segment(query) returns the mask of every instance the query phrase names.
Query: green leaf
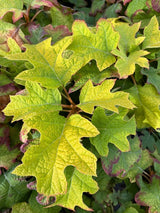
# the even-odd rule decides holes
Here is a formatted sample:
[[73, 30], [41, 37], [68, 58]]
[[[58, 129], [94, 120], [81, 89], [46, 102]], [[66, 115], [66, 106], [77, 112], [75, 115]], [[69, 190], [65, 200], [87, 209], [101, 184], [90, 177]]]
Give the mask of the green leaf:
[[145, 39], [143, 43], [143, 49], [150, 48], [159, 48], [160, 46], [160, 35], [159, 24], [157, 19], [155, 15], [153, 18], [152, 16], [152, 18], [147, 26], [145, 27], [144, 32]]
[[160, 142], [158, 137], [158, 140], [155, 139], [157, 138], [152, 137], [155, 135], [153, 134], [152, 134], [148, 131], [144, 129], [144, 130], [141, 131], [140, 133], [141, 133], [140, 137], [142, 145], [141, 144], [142, 149], [147, 149], [151, 152], [155, 152], [154, 151], [157, 147], [157, 149], [160, 154]]
[[107, 157], [102, 157], [102, 162], [103, 168], [106, 173], [111, 176], [117, 176], [120, 178], [124, 178], [130, 169], [132, 166], [133, 168], [134, 163], [139, 161], [141, 157], [142, 151], [140, 148], [140, 142], [138, 139], [138, 137], [133, 138], [135, 139], [130, 139], [129, 141], [131, 149], [130, 151], [126, 152], [120, 152], [116, 147], [111, 144], [109, 147], [109, 153]]
[[151, 19], [155, 14], [159, 23], [160, 19], [160, 14], [157, 12], [152, 10], [148, 10], [146, 11], [140, 10], [139, 12], [138, 10], [133, 18], [133, 22], [136, 23], [141, 21], [141, 25], [140, 28], [145, 28], [149, 23]]
[[[52, 28], [54, 27], [50, 24], [46, 26], [43, 29], [44, 33], [43, 31], [42, 35], [43, 37], [43, 32], [44, 34], [45, 32], [45, 36], [44, 37], [52, 37], [52, 43], [54, 43], [58, 41], [67, 36], [70, 36], [71, 34], [71, 33], [67, 27], [68, 26], [62, 25]], [[39, 29], [38, 27], [37, 31]]]
[[122, 5], [119, 3], [115, 3], [113, 4], [112, 4], [108, 7], [107, 8], [105, 11], [103, 16], [109, 18], [113, 18], [118, 17], [118, 13], [122, 10]]
[[52, 20], [52, 23], [53, 27], [60, 26], [58, 25], [63, 25], [67, 26], [70, 31], [71, 31], [72, 25], [74, 20], [73, 19], [72, 13], [73, 12], [69, 11], [69, 7], [67, 12], [66, 10], [64, 13], [62, 11], [64, 10], [60, 10], [60, 9], [56, 7], [52, 7], [50, 11]]
[[12, 172], [8, 170], [8, 171], [4, 173], [4, 174], [0, 176], [0, 209], [5, 208], [11, 208], [15, 203], [25, 201], [28, 197], [30, 193], [30, 191], [27, 187], [28, 182], [23, 178], [19, 177], [10, 173]]
[[155, 177], [152, 178], [152, 182], [149, 184], [144, 183], [141, 176], [138, 178], [138, 182], [140, 189], [140, 191], [135, 195], [135, 199], [136, 203], [137, 203], [142, 206], [149, 206], [149, 212], [152, 213], [159, 212], [160, 210], [160, 201], [159, 197], [160, 185], [160, 179]]
[[72, 92], [81, 88], [88, 80], [93, 80], [91, 81], [95, 84], [98, 84], [107, 78], [109, 78], [116, 75], [117, 74], [115, 68], [113, 66], [106, 69], [101, 72], [99, 72], [99, 70], [96, 65], [95, 61], [92, 61], [90, 62], [79, 70], [73, 77], [73, 79], [75, 82], [75, 83], [74, 87], [69, 90], [72, 91]]
[[130, 99], [135, 105], [137, 107], [134, 111], [137, 124], [137, 128], [141, 129], [142, 128], [148, 127], [150, 126], [156, 129], [159, 128], [160, 128], [160, 112], [159, 108], [160, 102], [160, 96], [157, 92], [157, 91], [152, 85], [146, 84], [142, 87], [143, 86], [135, 86], [126, 91], [130, 93]]
[[28, 6], [28, 7], [31, 6], [33, 8], [40, 8], [42, 6], [51, 7], [54, 5], [50, 2], [52, 1], [45, 0], [41, 1], [43, 0], [24, 0], [24, 4]]
[[14, 170], [14, 174], [24, 175], [22, 176], [31, 175], [37, 177], [37, 191], [45, 195], [54, 195], [66, 193], [67, 185], [66, 179], [64, 174], [64, 170], [67, 166], [72, 165], [76, 167], [79, 171], [87, 175], [96, 175], [96, 157], [82, 146], [79, 141], [81, 137], [91, 137], [95, 136], [99, 133], [95, 127], [87, 120], [83, 118], [79, 115], [72, 115], [66, 122], [63, 127], [62, 131], [57, 139], [45, 141], [46, 140], [41, 140], [40, 145], [30, 146], [22, 159], [23, 164], [19, 166]]
[[77, 7], [83, 7], [87, 5], [85, 4], [87, 4], [85, 0], [69, 0], [69, 2], [73, 4]]
[[58, 206], [49, 208], [45, 208], [45, 206], [41, 205], [38, 203], [36, 197], [37, 199], [37, 192], [35, 191], [33, 191], [29, 199], [29, 205], [33, 213], [59, 213], [61, 209], [62, 208]]
[[160, 70], [158, 69], [156, 69], [152, 67], [151, 66], [149, 70], [144, 70], [144, 69], [140, 72], [143, 74], [147, 76], [148, 77], [147, 82], [152, 84], [152, 85], [156, 87], [158, 93], [160, 93], [160, 83], [159, 85], [160, 79]]
[[23, 18], [23, 10], [22, 12], [23, 6], [23, 1], [19, 0], [9, 1], [0, 0], [0, 18], [3, 18], [4, 15], [9, 12], [13, 12], [13, 22], [15, 22], [21, 18], [22, 16]]
[[14, 115], [14, 117], [13, 121], [27, 118], [35, 116], [47, 112], [45, 111], [52, 112], [60, 110], [61, 110], [61, 97], [59, 92], [56, 88], [55, 90], [49, 89], [43, 89], [36, 83], [30, 82], [26, 82], [27, 95], [23, 95], [11, 96], [11, 101], [8, 105], [6, 109], [5, 107], [4, 113], [9, 116]]
[[49, 88], [56, 88], [67, 83], [75, 72], [80, 69], [82, 65], [73, 58], [72, 58], [68, 61], [69, 60], [61, 56], [66, 54], [62, 52], [66, 49], [66, 48], [72, 41], [72, 37], [65, 37], [65, 38], [56, 43], [55, 45], [51, 46], [51, 38], [48, 39], [36, 45], [26, 45], [24, 46], [28, 49], [23, 53], [7, 56], [8, 59], [15, 60], [26, 60], [30, 62], [34, 67], [33, 69], [30, 69], [19, 74], [16, 78], [16, 79], [33, 81], [36, 82], [41, 83], [42, 86]]
[[130, 169], [126, 175], [125, 178], [129, 178], [131, 182], [135, 182], [136, 180], [136, 176], [142, 174], [144, 172], [145, 174], [145, 170], [153, 164], [153, 160], [150, 155], [148, 151], [147, 150], [143, 150], [145, 151], [142, 151], [142, 155], [140, 160], [139, 162], [135, 162], [132, 168], [130, 168]]
[[21, 212], [30, 213], [34, 213], [31, 209], [29, 205], [30, 204], [25, 203], [27, 202], [22, 202], [20, 203], [16, 203], [12, 208], [12, 213], [23, 213]]
[[94, 109], [94, 106], [99, 106], [103, 107], [107, 109], [118, 113], [118, 110], [116, 106], [120, 106], [131, 109], [135, 106], [128, 100], [128, 94], [124, 92], [113, 92], [115, 93], [110, 92], [110, 91], [114, 85], [115, 81], [116, 80], [105, 80], [101, 85], [97, 86], [93, 86], [91, 81], [89, 80], [82, 89], [80, 95], [80, 104], [78, 105], [77, 106], [87, 113], [93, 113]]
[[117, 47], [119, 40], [119, 34], [113, 30], [112, 25], [111, 23], [104, 19], [100, 19], [97, 23], [96, 27], [96, 31], [95, 33], [90, 30], [87, 26], [85, 22], [79, 20], [74, 22], [72, 27], [73, 35], [73, 41], [71, 45], [69, 47], [70, 50], [74, 51], [75, 55], [76, 56], [74, 57], [83, 62], [83, 65], [87, 64], [90, 60], [95, 59], [97, 63], [97, 67], [98, 67], [100, 71], [110, 66], [116, 61], [115, 57], [111, 54], [111, 51]]
[[84, 203], [82, 199], [82, 196], [83, 192], [88, 192], [92, 194], [96, 192], [98, 189], [98, 187], [96, 181], [93, 180], [91, 176], [80, 173], [79, 171], [72, 167], [70, 167], [66, 169], [65, 173], [67, 180], [68, 184], [67, 185], [67, 193], [63, 195], [60, 195], [56, 196], [56, 200], [54, 204], [50, 205], [52, 206], [59, 205], [69, 209], [74, 210], [75, 206], [78, 206], [84, 209], [89, 211], [91, 209], [87, 207]]
[[94, 138], [90, 139], [92, 144], [94, 145], [101, 156], [107, 156], [109, 151], [108, 144], [108, 143], [112, 143], [123, 152], [126, 152], [130, 150], [129, 141], [127, 140], [127, 136], [131, 135], [129, 134], [134, 134], [135, 136], [136, 130], [136, 125], [134, 117], [127, 121], [123, 119], [125, 115], [123, 112], [119, 114], [113, 114], [109, 116], [105, 115], [105, 110], [101, 108], [97, 108], [94, 112], [92, 119], [92, 122], [97, 128], [100, 132], [100, 134]]
[[126, 12], [127, 16], [131, 17], [137, 10], [144, 9], [146, 6], [146, 1], [148, 0], [140, 0], [142, 1], [136, 0], [132, 0], [131, 3], [130, 2], [127, 8], [127, 11]]
[[2, 144], [0, 144], [0, 167], [2, 167], [6, 169], [8, 169], [13, 165], [14, 161], [18, 155], [19, 153], [20, 155], [20, 153], [18, 149], [14, 149], [10, 150], [7, 146], [8, 145]]
[[137, 38], [137, 36], [136, 35], [139, 30], [141, 23], [139, 22], [140, 23], [136, 23], [131, 26], [127, 23], [119, 23], [115, 26], [115, 30], [119, 32], [120, 36], [120, 40], [118, 46], [121, 51], [122, 52], [127, 54], [136, 51], [134, 50], [139, 50], [139, 46], [144, 40], [146, 38], [141, 36]]
[[102, 11], [103, 8], [105, 4], [105, 0], [93, 0], [91, 7], [90, 15], [91, 13], [94, 17], [97, 13], [97, 12]]

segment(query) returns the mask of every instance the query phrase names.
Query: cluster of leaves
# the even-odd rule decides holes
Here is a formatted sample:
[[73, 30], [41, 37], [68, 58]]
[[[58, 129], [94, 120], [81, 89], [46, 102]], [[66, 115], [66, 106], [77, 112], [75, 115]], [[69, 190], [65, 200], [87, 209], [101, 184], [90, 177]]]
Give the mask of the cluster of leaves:
[[65, 0], [61, 1], [53, 0], [16, 0], [12, 1], [0, 0], [0, 125], [0, 211], [4, 213], [9, 212], [16, 213], [20, 212], [37, 213], [41, 212], [68, 213], [73, 211], [80, 213], [91, 211], [102, 213], [107, 212], [143, 213], [147, 211], [153, 213], [160, 213], [160, 202], [159, 198], [160, 186], [160, 84], [160, 32], [159, 28], [160, 16], [160, 0], [118, 0], [94, 0], [90, 1], [80, 0]]

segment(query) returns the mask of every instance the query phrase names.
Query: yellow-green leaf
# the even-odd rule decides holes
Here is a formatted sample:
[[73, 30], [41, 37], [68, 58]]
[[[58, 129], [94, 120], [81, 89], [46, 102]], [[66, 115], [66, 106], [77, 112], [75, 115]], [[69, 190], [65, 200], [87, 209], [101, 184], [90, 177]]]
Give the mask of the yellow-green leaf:
[[127, 138], [130, 134], [135, 135], [136, 133], [136, 124], [135, 119], [134, 117], [129, 120], [124, 120], [124, 115], [125, 115], [123, 111], [119, 114], [115, 114], [115, 113], [109, 116], [106, 116], [105, 111], [104, 109], [98, 107], [94, 112], [92, 119], [92, 123], [96, 126], [100, 133], [100, 134], [95, 137], [90, 139], [93, 145], [94, 145], [101, 156], [107, 156], [109, 151], [108, 144], [109, 143], [113, 143], [117, 148], [123, 152], [126, 152], [130, 150], [130, 147], [129, 142]]
[[81, 137], [94, 137], [99, 133], [97, 129], [87, 120], [83, 118], [79, 115], [72, 115], [64, 124], [62, 131], [57, 139], [45, 141], [46, 140], [41, 140], [40, 145], [33, 145], [29, 147], [22, 159], [23, 163], [14, 170], [14, 174], [25, 176], [30, 175], [36, 177], [37, 181], [37, 191], [45, 195], [53, 195], [64, 194], [67, 189], [67, 184], [66, 179], [64, 173], [65, 168], [70, 165], [75, 166], [78, 171], [87, 175], [96, 175], [96, 157], [89, 151], [83, 147], [79, 141]]
[[140, 27], [141, 23], [136, 23], [131, 26], [127, 23], [126, 23], [121, 22], [116, 25], [115, 24], [115, 29], [120, 35], [120, 40], [118, 46], [121, 51], [125, 53], [129, 53], [135, 51], [137, 48], [139, 51], [139, 45], [144, 41], [145, 37], [139, 36], [141, 37], [136, 38], [136, 34], [138, 31]]
[[58, 205], [62, 206], [66, 208], [72, 209], [74, 211], [75, 206], [78, 206], [86, 210], [91, 211], [91, 209], [87, 207], [84, 203], [82, 199], [83, 192], [88, 192], [92, 194], [95, 193], [98, 189], [98, 187], [96, 181], [93, 180], [91, 176], [80, 173], [79, 171], [72, 167], [70, 167], [65, 170], [65, 173], [68, 185], [67, 186], [67, 190], [66, 194], [56, 196], [56, 200], [54, 204], [50, 206], [54, 206]]
[[27, 91], [26, 94], [22, 95], [11, 96], [11, 101], [4, 110], [4, 113], [9, 116], [15, 115], [13, 121], [27, 118], [35, 116], [46, 112], [46, 111], [50, 112], [51, 111], [57, 111], [61, 110], [61, 96], [58, 90], [57, 89], [51, 90], [53, 89], [43, 89], [36, 83], [30, 82], [26, 82], [26, 87]]
[[156, 128], [154, 129], [160, 128], [160, 112], [159, 108], [160, 102], [160, 96], [157, 91], [155, 87], [150, 84], [145, 84], [145, 86], [135, 86], [126, 91], [130, 93], [130, 100], [134, 103], [137, 108], [134, 109], [135, 116], [137, 124], [137, 128], [143, 128], [151, 126], [151, 127]]
[[160, 46], [160, 35], [159, 24], [157, 19], [155, 15], [154, 18], [153, 16], [148, 25], [148, 26], [145, 27], [144, 32], [145, 39], [143, 43], [143, 49], [150, 48], [159, 48]]
[[75, 21], [72, 27], [73, 35], [73, 41], [71, 45], [69, 47], [70, 50], [74, 51], [75, 55], [75, 58], [80, 56], [79, 60], [83, 62], [83, 65], [87, 64], [90, 60], [95, 59], [97, 63], [97, 65], [100, 71], [108, 67], [113, 64], [116, 60], [114, 56], [110, 52], [117, 47], [119, 40], [119, 34], [113, 30], [112, 25], [111, 23], [104, 19], [100, 19], [97, 23], [96, 33], [95, 33], [89, 29], [84, 21]]
[[[36, 82], [41, 83], [42, 86], [49, 88], [56, 88], [67, 83], [75, 72], [81, 68], [81, 64], [73, 58], [68, 59], [64, 53], [63, 52], [72, 41], [72, 37], [65, 37], [65, 38], [61, 40], [52, 46], [51, 45], [51, 38], [48, 39], [40, 43], [35, 45], [31, 45], [27, 44], [24, 46], [28, 49], [23, 53], [18, 54], [14, 54], [7, 56], [8, 59], [15, 60], [26, 60], [30, 62], [33, 66], [34, 67], [30, 69], [20, 73], [16, 78], [17, 79], [23, 80], [27, 81], [27, 80]], [[71, 54], [72, 56], [72, 51]]]
[[94, 107], [95, 106], [100, 106], [107, 109], [118, 113], [118, 110], [116, 106], [120, 106], [131, 109], [135, 106], [128, 100], [128, 94], [124, 92], [120, 91], [112, 93], [110, 91], [114, 85], [115, 81], [116, 80], [106, 80], [100, 85], [94, 87], [91, 81], [89, 80], [82, 89], [81, 91], [80, 98], [80, 104], [77, 106], [80, 108], [84, 111], [88, 113], [93, 113]]
[[134, 73], [135, 71], [135, 65], [137, 64], [142, 67], [149, 68], [149, 64], [148, 61], [144, 56], [148, 54], [149, 54], [149, 52], [141, 50], [131, 52], [128, 56], [127, 53], [124, 53], [123, 50], [119, 50], [117, 49], [112, 51], [113, 54], [119, 57], [115, 65], [115, 66], [118, 70], [118, 74], [119, 73], [121, 78], [125, 78]]

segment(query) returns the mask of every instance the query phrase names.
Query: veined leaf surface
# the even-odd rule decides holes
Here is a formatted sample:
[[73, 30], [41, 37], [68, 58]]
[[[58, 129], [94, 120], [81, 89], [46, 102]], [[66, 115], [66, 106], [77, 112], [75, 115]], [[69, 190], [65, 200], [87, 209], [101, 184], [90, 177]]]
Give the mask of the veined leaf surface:
[[100, 134], [95, 137], [90, 139], [93, 145], [94, 145], [101, 156], [107, 156], [109, 151], [108, 144], [108, 143], [112, 143], [117, 147], [123, 152], [129, 151], [130, 149], [129, 142], [127, 138], [128, 135], [133, 134], [135, 135], [136, 131], [136, 125], [134, 117], [127, 121], [123, 120], [123, 119], [125, 115], [124, 113], [117, 114], [113, 114], [109, 116], [106, 116], [105, 111], [105, 110], [101, 108], [97, 108], [94, 112], [92, 119], [92, 122], [97, 128], [100, 132]]
[[105, 80], [101, 85], [97, 86], [94, 87], [91, 81], [89, 80], [82, 89], [81, 91], [80, 98], [80, 104], [77, 106], [80, 108], [84, 111], [88, 113], [93, 113], [94, 107], [95, 106], [99, 106], [103, 107], [107, 109], [118, 113], [118, 110], [116, 106], [120, 106], [131, 109], [135, 107], [134, 106], [128, 99], [128, 94], [124, 92], [119, 91], [114, 93], [110, 92], [110, 91], [114, 85], [115, 81], [116, 80]]
[[13, 96], [11, 97], [11, 101], [5, 109], [4, 111], [6, 115], [10, 116], [14, 115], [14, 117], [13, 121], [27, 118], [32, 117], [39, 114], [44, 113], [47, 111], [52, 111], [52, 112], [61, 110], [61, 96], [58, 90], [56, 88], [55, 90], [49, 89], [43, 89], [36, 83], [30, 82], [26, 82], [26, 88], [29, 94], [25, 95], [19, 95]]
[[61, 133], [57, 139], [48, 141], [41, 140], [40, 145], [31, 146], [26, 152], [22, 160], [23, 163], [14, 170], [14, 174], [25, 176], [30, 175], [37, 177], [37, 191], [45, 195], [53, 195], [64, 194], [67, 189], [67, 184], [66, 179], [64, 174], [64, 170], [67, 166], [72, 165], [76, 167], [78, 171], [87, 175], [96, 175], [96, 157], [90, 152], [81, 145], [79, 141], [81, 137], [94, 137], [99, 133], [97, 129], [87, 120], [83, 118], [79, 115], [72, 115], [65, 123]]

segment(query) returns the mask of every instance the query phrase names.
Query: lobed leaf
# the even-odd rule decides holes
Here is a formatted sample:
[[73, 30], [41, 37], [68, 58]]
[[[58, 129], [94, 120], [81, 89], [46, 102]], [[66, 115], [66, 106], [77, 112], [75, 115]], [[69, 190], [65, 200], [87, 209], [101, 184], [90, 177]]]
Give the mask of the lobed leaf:
[[6, 58], [13, 60], [26, 60], [30, 62], [33, 66], [34, 68], [25, 71], [16, 76], [16, 79], [24, 80], [27, 81], [27, 80], [36, 82], [41, 83], [42, 86], [49, 88], [56, 88], [60, 86], [64, 85], [69, 81], [71, 77], [76, 71], [80, 69], [82, 65], [77, 61], [73, 58], [71, 58], [68, 62], [68, 59], [66, 59], [66, 55], [67, 54], [63, 53], [66, 48], [72, 41], [72, 37], [65, 37], [65, 38], [56, 43], [55, 45], [51, 46], [51, 38], [48, 39], [36, 45], [26, 45], [24, 46], [28, 49], [23, 53], [10, 55]]
[[150, 48], [159, 48], [160, 46], [160, 35], [159, 24], [157, 19], [155, 15], [154, 17], [152, 17], [149, 23], [144, 29], [144, 33], [145, 39], [143, 43], [143, 49]]
[[160, 84], [159, 86], [160, 78], [160, 70], [158, 69], [156, 69], [152, 67], [151, 66], [149, 70], [146, 70], [144, 69], [140, 72], [143, 74], [147, 76], [148, 77], [147, 82], [150, 83], [155, 87], [156, 87], [158, 93], [160, 93]]
[[139, 179], [137, 180], [140, 188], [140, 190], [135, 196], [135, 200], [139, 205], [144, 206], [149, 206], [149, 212], [152, 213], [159, 212], [160, 210], [160, 201], [159, 196], [160, 184], [160, 180], [154, 176], [152, 179], [152, 182], [149, 184], [144, 183], [141, 177], [137, 178]]
[[117, 176], [120, 178], [124, 178], [130, 169], [131, 168], [132, 168], [134, 164], [140, 160], [142, 154], [142, 150], [140, 148], [140, 142], [138, 139], [138, 137], [133, 138], [135, 139], [131, 139], [129, 140], [130, 146], [130, 151], [126, 152], [122, 152], [114, 146], [112, 145], [109, 146], [109, 153], [107, 157], [103, 157], [101, 158], [104, 171], [110, 176]]
[[156, 129], [159, 128], [160, 128], [160, 112], [159, 108], [160, 102], [160, 96], [157, 92], [157, 91], [152, 85], [146, 84], [142, 87], [143, 86], [135, 86], [126, 91], [130, 93], [130, 100], [134, 103], [137, 108], [135, 109], [134, 109], [137, 126], [137, 128], [144, 128], [150, 126]]
[[88, 192], [92, 194], [96, 192], [98, 189], [98, 187], [96, 181], [93, 180], [91, 176], [80, 173], [79, 171], [72, 167], [68, 167], [65, 172], [68, 184], [67, 185], [67, 193], [63, 195], [60, 195], [56, 196], [56, 200], [54, 204], [50, 205], [53, 206], [59, 205], [70, 209], [74, 211], [75, 206], [78, 206], [86, 210], [90, 211], [91, 209], [87, 207], [84, 203], [82, 199], [82, 196], [83, 192]]
[[60, 110], [61, 110], [61, 97], [59, 92], [56, 88], [55, 90], [49, 89], [44, 90], [36, 83], [30, 82], [26, 82], [26, 86], [27, 92], [30, 94], [24, 95], [11, 96], [11, 101], [8, 105], [7, 108], [4, 109], [4, 113], [9, 116], [14, 115], [14, 117], [13, 121], [27, 118], [35, 116], [47, 112], [45, 111], [52, 112]]
[[126, 152], [130, 150], [129, 140], [128, 142], [127, 137], [131, 134], [135, 135], [136, 131], [136, 125], [134, 117], [127, 121], [124, 120], [125, 113], [115, 114], [108, 116], [105, 114], [105, 110], [101, 108], [97, 108], [94, 112], [92, 119], [92, 122], [97, 128], [100, 132], [100, 134], [95, 137], [91, 139], [90, 139], [92, 144], [94, 145], [101, 156], [107, 156], [109, 151], [108, 144], [108, 143], [112, 143], [123, 152]]
[[23, 163], [14, 170], [14, 174], [23, 175], [23, 176], [30, 175], [37, 177], [37, 191], [45, 195], [53, 195], [64, 194], [67, 188], [67, 184], [66, 179], [64, 174], [64, 170], [67, 166], [72, 165], [76, 167], [78, 171], [87, 175], [96, 175], [96, 157], [92, 153], [87, 150], [78, 142], [81, 137], [91, 137], [95, 136], [99, 133], [97, 129], [87, 120], [83, 118], [79, 115], [72, 115], [64, 124], [62, 131], [57, 139], [47, 141], [41, 140], [40, 145], [37, 145], [29, 147], [24, 156], [22, 160]]
[[97, 23], [96, 29], [96, 33], [92, 32], [87, 26], [85, 22], [79, 20], [74, 22], [72, 27], [73, 35], [73, 40], [72, 44], [68, 47], [70, 50], [74, 51], [75, 55], [75, 59], [77, 56], [79, 60], [82, 61], [83, 65], [87, 64], [90, 60], [95, 59], [97, 63], [97, 67], [98, 67], [100, 71], [110, 66], [116, 61], [115, 57], [111, 54], [111, 51], [117, 47], [119, 40], [119, 34], [113, 30], [112, 25], [111, 23], [104, 19], [100, 19]]
[[110, 91], [114, 85], [115, 81], [116, 80], [106, 80], [100, 85], [94, 87], [92, 84], [93, 83], [89, 80], [84, 86], [81, 91], [80, 96], [80, 104], [78, 105], [76, 105], [84, 111], [91, 114], [94, 110], [94, 106], [100, 106], [112, 111], [118, 113], [118, 110], [116, 106], [120, 106], [131, 109], [135, 106], [128, 100], [128, 94], [124, 92], [113, 92], [115, 93], [110, 92]]

